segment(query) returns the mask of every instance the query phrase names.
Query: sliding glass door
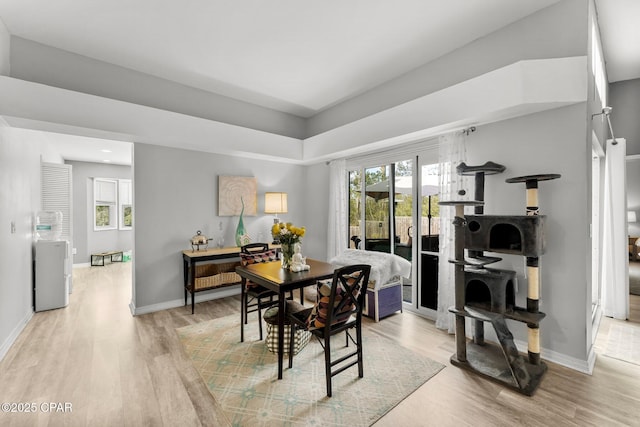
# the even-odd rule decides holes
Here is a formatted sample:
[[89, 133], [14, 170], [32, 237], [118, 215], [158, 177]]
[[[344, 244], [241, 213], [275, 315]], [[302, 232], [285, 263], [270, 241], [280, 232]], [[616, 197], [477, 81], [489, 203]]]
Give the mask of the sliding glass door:
[[354, 168], [349, 171], [349, 247], [396, 254], [412, 263], [412, 272], [411, 277], [403, 279], [403, 299], [406, 309], [434, 318], [437, 307], [439, 210], [438, 201], [439, 179], [434, 150], [423, 155], [408, 156], [408, 158]]
[[418, 276], [420, 303], [419, 310], [427, 310], [434, 315], [437, 310], [439, 249], [440, 216], [439, 211], [439, 169], [437, 164], [420, 164], [420, 220], [419, 224], [420, 240], [420, 254]]

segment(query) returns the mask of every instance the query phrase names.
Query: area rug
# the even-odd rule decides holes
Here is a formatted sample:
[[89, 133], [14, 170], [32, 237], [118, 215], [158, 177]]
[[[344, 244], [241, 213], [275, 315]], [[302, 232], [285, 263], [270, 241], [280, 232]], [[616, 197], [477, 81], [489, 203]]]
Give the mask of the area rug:
[[607, 345], [604, 355], [635, 364], [640, 365], [640, 324], [630, 323], [615, 323], [610, 326]]
[[[372, 424], [442, 369], [443, 365], [413, 352], [377, 334], [363, 330], [364, 366], [364, 378], [358, 378], [358, 372], [355, 366], [333, 377], [332, 398], [326, 396], [323, 349], [314, 337], [294, 358], [293, 369], [288, 369], [286, 353], [282, 380], [277, 380], [277, 356], [267, 350], [265, 342], [258, 340], [257, 321], [245, 326], [245, 343], [239, 343], [239, 315], [235, 315], [176, 329], [184, 348], [212, 394], [221, 405], [233, 426], [368, 426]], [[344, 334], [339, 334], [331, 344], [337, 351], [344, 350]]]

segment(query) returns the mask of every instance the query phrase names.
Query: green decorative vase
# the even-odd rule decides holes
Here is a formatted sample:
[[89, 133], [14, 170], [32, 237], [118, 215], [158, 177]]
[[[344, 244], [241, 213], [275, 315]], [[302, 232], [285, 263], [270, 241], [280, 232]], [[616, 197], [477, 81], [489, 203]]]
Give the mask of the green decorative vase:
[[243, 222], [244, 203], [241, 197], [242, 208], [239, 219], [238, 225], [236, 229], [235, 238], [235, 242], [238, 247], [240, 247], [246, 244], [246, 240], [248, 240], [246, 235], [246, 231]]

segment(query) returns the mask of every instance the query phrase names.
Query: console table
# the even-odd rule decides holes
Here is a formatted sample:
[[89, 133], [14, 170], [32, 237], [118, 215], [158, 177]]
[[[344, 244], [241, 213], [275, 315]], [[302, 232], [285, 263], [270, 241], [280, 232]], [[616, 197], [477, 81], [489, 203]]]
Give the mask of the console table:
[[[183, 264], [185, 307], [187, 304], [188, 294], [191, 294], [191, 303], [192, 315], [195, 310], [195, 293], [224, 287], [240, 285], [241, 277], [235, 271], [235, 267], [240, 265], [240, 247], [225, 247], [223, 248], [211, 248], [204, 250], [191, 250], [182, 250]], [[270, 249], [277, 249], [281, 245], [270, 245]], [[229, 261], [220, 263], [212, 263], [209, 261]]]

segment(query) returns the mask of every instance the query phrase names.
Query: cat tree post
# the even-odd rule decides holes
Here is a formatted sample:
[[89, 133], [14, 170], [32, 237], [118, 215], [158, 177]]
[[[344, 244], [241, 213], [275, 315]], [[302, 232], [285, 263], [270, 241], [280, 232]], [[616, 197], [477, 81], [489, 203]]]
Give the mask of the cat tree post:
[[467, 358], [466, 351], [466, 341], [465, 316], [459, 313], [464, 312], [465, 302], [465, 259], [464, 255], [465, 243], [465, 231], [466, 221], [464, 217], [464, 206], [478, 206], [483, 204], [483, 202], [473, 201], [441, 201], [440, 205], [455, 207], [455, 217], [453, 222], [454, 228], [454, 259], [448, 261], [454, 264], [454, 277], [455, 295], [454, 306], [456, 311], [455, 316], [456, 357], [460, 362], [466, 362]]
[[[455, 207], [455, 218], [453, 223], [455, 228], [455, 237], [454, 260], [464, 260], [464, 205], [458, 203]], [[456, 313], [455, 318], [456, 351], [458, 360], [466, 361], [466, 340], [465, 317]], [[464, 263], [457, 263], [454, 265], [455, 295], [455, 305], [456, 309], [460, 310], [464, 308], [464, 289], [465, 285], [464, 278]]]
[[[480, 202], [484, 202], [485, 184], [485, 176], [504, 172], [505, 166], [489, 161], [484, 164], [477, 166], [469, 166], [464, 162], [460, 163], [456, 168], [457, 174], [465, 176], [474, 176], [475, 180], [474, 184], [474, 199]], [[484, 345], [484, 322], [474, 318], [474, 329], [473, 338], [475, 343], [479, 345]], [[485, 252], [481, 251], [476, 251], [468, 250], [469, 258], [482, 258]], [[484, 213], [484, 204], [474, 206], [474, 214], [481, 215]]]
[[[560, 174], [540, 174], [511, 178], [506, 180], [507, 183], [515, 183], [524, 182], [526, 186], [526, 216], [539, 216], [538, 182], [560, 178]], [[540, 286], [539, 269], [539, 257], [526, 257], [527, 273], [527, 311], [530, 313], [539, 313]], [[538, 324], [528, 324], [528, 353], [529, 363], [536, 365], [540, 365], [540, 337]]]

